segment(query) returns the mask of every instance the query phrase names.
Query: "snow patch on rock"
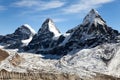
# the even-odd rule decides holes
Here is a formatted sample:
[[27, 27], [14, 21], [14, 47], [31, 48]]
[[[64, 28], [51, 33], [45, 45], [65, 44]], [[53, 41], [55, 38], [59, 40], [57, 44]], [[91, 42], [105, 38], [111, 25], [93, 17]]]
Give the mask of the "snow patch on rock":
[[106, 23], [105, 22], [102, 18], [101, 19], [99, 13], [94, 9], [92, 9], [87, 15], [84, 19], [83, 21], [83, 25], [85, 25], [95, 23], [95, 25], [98, 25], [96, 23], [98, 23], [102, 25]]
[[36, 34], [35, 30], [30, 26], [27, 24], [22, 25], [26, 27], [33, 33], [34, 36]]

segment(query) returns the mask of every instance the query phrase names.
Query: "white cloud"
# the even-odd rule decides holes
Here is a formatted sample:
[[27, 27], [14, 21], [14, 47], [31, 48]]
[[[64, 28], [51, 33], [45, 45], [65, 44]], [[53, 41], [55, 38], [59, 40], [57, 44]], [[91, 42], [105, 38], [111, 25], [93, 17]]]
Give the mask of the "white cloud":
[[22, 1], [18, 1], [12, 4], [18, 7], [31, 7], [39, 4], [41, 2], [34, 0], [20, 0]]
[[22, 1], [18, 1], [12, 4], [17, 7], [24, 7], [35, 10], [36, 11], [45, 10], [49, 10], [50, 9], [62, 7], [65, 3], [66, 2], [62, 2], [58, 0], [42, 1], [44, 0], [20, 0]]
[[88, 10], [92, 8], [97, 8], [106, 3], [112, 2], [114, 0], [80, 0], [78, 3], [70, 5], [71, 6], [68, 6], [64, 9], [63, 10], [64, 13], [77, 13]]
[[41, 5], [41, 9], [45, 10], [48, 9], [61, 7], [64, 5], [64, 2], [56, 1], [53, 1], [49, 2], [46, 3], [45, 1], [44, 4]]

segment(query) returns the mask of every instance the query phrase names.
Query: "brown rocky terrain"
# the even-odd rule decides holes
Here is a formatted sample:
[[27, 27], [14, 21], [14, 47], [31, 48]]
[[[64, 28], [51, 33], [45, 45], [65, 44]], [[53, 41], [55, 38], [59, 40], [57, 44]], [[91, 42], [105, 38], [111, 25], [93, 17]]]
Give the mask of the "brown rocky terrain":
[[4, 60], [9, 56], [8, 52], [4, 51], [5, 50], [0, 49], [0, 61], [3, 61]]
[[31, 73], [33, 72], [28, 73], [24, 73], [10, 72], [5, 71], [7, 70], [3, 70], [1, 71], [0, 72], [0, 80], [120, 80], [120, 78], [113, 77], [108, 75], [98, 74], [95, 76], [92, 77], [94, 78], [88, 78], [90, 79], [86, 78], [82, 79], [84, 78], [79, 78], [79, 76], [72, 74], [63, 73], [59, 74], [55, 73], [43, 73], [45, 72], [41, 73], [42, 72], [36, 73]]
[[12, 58], [11, 60], [8, 61], [14, 66], [17, 66], [24, 60], [21, 56], [16, 53]]
[[[11, 72], [9, 72], [4, 69], [3, 68], [0, 72], [0, 80], [120, 80], [120, 78], [117, 78], [109, 75], [101, 74], [96, 73], [96, 76], [94, 76], [91, 78], [86, 78], [88, 77], [81, 78], [78, 76], [74, 74], [64, 73], [60, 73], [54, 72], [56, 73], [52, 72], [40, 72], [42, 71], [37, 72], [29, 71], [25, 73]], [[24, 60], [19, 54], [15, 53], [15, 55], [10, 58], [9, 62], [15, 67], [16, 67]], [[0, 49], [0, 61], [2, 61], [6, 59], [9, 55], [9, 53], [5, 51]]]

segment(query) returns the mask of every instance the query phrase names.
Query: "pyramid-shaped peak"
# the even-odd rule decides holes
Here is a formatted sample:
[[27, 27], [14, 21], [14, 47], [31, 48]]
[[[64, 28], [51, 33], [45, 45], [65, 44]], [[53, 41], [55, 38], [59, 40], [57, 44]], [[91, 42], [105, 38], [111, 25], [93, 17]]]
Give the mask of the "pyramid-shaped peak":
[[94, 9], [91, 9], [89, 13], [90, 14], [98, 14], [98, 11]]
[[32, 35], [32, 36], [36, 34], [35, 30], [33, 29], [32, 28], [32, 27], [27, 24], [24, 24], [22, 25], [15, 30], [14, 34], [27, 34]]
[[24, 29], [28, 29], [32, 34], [36, 34], [35, 30], [29, 25], [27, 24], [23, 24], [20, 28]]
[[51, 18], [47, 18], [46, 21], [52, 21], [52, 19]]
[[41, 28], [39, 29], [38, 34], [49, 32], [52, 32], [55, 36], [60, 35], [60, 32], [55, 25], [52, 19], [48, 18], [43, 22], [43, 23]]
[[96, 9], [91, 9], [90, 11], [85, 17], [83, 21], [83, 25], [93, 24], [91, 23], [98, 24], [96, 23], [102, 24], [102, 25], [106, 23], [99, 14], [98, 11], [94, 10]]
[[48, 22], [54, 23], [52, 19], [51, 18], [47, 18], [44, 22], [43, 24], [50, 23]]

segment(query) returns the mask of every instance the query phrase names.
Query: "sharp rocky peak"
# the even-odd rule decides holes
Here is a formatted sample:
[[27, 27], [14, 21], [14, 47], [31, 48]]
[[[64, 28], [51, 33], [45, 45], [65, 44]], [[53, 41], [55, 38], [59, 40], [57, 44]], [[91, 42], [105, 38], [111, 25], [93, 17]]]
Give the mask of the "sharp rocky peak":
[[43, 22], [43, 23], [41, 27], [38, 32], [38, 34], [39, 34], [43, 33], [41, 34], [45, 33], [46, 35], [47, 32], [51, 32], [56, 36], [60, 35], [60, 32], [55, 25], [52, 19], [48, 18]]
[[92, 9], [85, 17], [82, 24], [85, 25], [91, 24], [89, 25], [93, 24], [97, 25], [98, 22], [100, 24], [103, 25], [106, 23], [101, 17], [98, 12], [99, 11], [97, 11], [94, 9]]
[[79, 28], [80, 31], [82, 35], [83, 33], [86, 34], [91, 35], [92, 34], [96, 34], [94, 35], [99, 34], [107, 34], [108, 32], [108, 27], [106, 23], [99, 14], [98, 11], [94, 10], [96, 9], [91, 9], [88, 14], [87, 14], [83, 20], [83, 23], [72, 29], [67, 31], [67, 33], [70, 33], [75, 31], [78, 30], [79, 27], [80, 29]]
[[52, 19], [48, 18], [44, 21], [43, 25], [46, 24], [50, 23], [54, 23]]
[[87, 15], [84, 19], [82, 24], [77, 26], [77, 27], [74, 28], [68, 31], [68, 33], [72, 33], [70, 37], [68, 42], [66, 43], [69, 44], [70, 44], [74, 47], [76, 44], [76, 47], [84, 48], [85, 47], [94, 47], [101, 44], [106, 43], [108, 43], [117, 42], [116, 37], [117, 35], [118, 37], [119, 33], [117, 30], [115, 30], [108, 26], [107, 25], [103, 19], [101, 17], [96, 10], [92, 9]]
[[101, 17], [96, 10], [92, 9], [87, 15], [84, 19], [82, 24], [81, 24], [74, 28], [68, 31], [69, 34], [62, 35], [61, 36], [59, 31], [56, 27], [53, 21], [49, 18], [44, 21], [41, 27], [38, 32], [33, 38], [29, 44], [24, 49], [24, 51], [29, 51], [29, 50], [39, 54], [39, 53], [44, 54], [50, 53], [51, 54], [56, 54], [63, 55], [68, 53], [76, 49], [91, 48], [104, 43], [108, 43], [117, 42], [115, 39], [117, 38], [115, 37], [119, 35], [118, 31], [114, 30], [106, 25], [106, 23]]
[[16, 48], [20, 48], [26, 46], [31, 40], [35, 34], [35, 31], [27, 24], [25, 24], [21, 26], [16, 29], [14, 33], [8, 34], [4, 36], [3, 35], [0, 39], [0, 43], [2, 43], [3, 44], [5, 48], [15, 49]]
[[19, 27], [15, 30], [14, 34], [26, 34], [35, 35], [36, 33], [34, 29], [32, 29], [32, 27], [27, 24], [23, 24], [23, 25]]
[[28, 29], [34, 34], [36, 34], [35, 30], [29, 25], [28, 24], [24, 24], [20, 27], [22, 28], [23, 27]]
[[37, 34], [33, 37], [32, 41], [28, 44], [28, 47], [26, 47], [26, 50], [30, 50], [31, 48], [34, 49], [41, 51], [41, 50], [48, 49], [55, 47], [57, 44], [56, 44], [58, 37], [59, 39], [60, 33], [58, 29], [57, 29], [53, 21], [49, 18], [45, 20], [42, 25]]
[[92, 9], [85, 17], [83, 20], [82, 26], [84, 27], [85, 31], [85, 33], [90, 34], [96, 34], [94, 35], [99, 34], [108, 34], [109, 30], [107, 25], [105, 21], [103, 19], [95, 9]]

